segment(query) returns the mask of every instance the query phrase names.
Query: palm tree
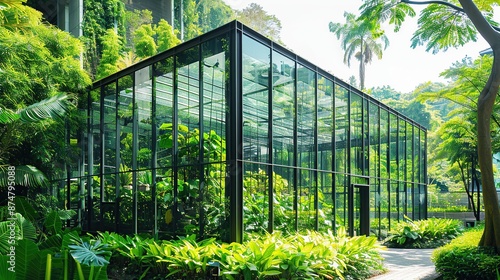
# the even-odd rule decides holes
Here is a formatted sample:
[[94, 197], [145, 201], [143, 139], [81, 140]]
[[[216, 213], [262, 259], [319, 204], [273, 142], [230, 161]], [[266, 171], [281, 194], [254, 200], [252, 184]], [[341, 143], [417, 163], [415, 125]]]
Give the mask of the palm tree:
[[[330, 22], [329, 27], [331, 32], [337, 36], [337, 39], [341, 39], [341, 44], [344, 51], [344, 63], [350, 66], [350, 62], [353, 55], [359, 62], [359, 71], [360, 87], [363, 91], [365, 84], [365, 70], [366, 64], [370, 63], [376, 55], [377, 59], [382, 59], [382, 53], [389, 44], [388, 38], [382, 32], [378, 23], [371, 21], [361, 21], [352, 13], [345, 12], [346, 23], [343, 24]], [[384, 46], [380, 43], [377, 42], [381, 40]]]

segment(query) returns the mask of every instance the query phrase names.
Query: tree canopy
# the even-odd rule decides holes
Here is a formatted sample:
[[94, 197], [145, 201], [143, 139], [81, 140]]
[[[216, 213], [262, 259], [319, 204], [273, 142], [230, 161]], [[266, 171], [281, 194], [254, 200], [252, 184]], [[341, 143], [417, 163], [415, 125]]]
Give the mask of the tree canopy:
[[49, 175], [54, 175], [56, 162], [64, 162], [65, 153], [60, 148], [64, 143], [63, 131], [64, 122], [78, 96], [84, 92], [91, 81], [89, 77], [81, 67], [79, 57], [83, 48], [81, 42], [69, 34], [51, 26], [42, 23], [41, 15], [38, 11], [23, 5], [24, 1], [20, 0], [0, 0], [0, 79], [0, 165], [32, 165]]

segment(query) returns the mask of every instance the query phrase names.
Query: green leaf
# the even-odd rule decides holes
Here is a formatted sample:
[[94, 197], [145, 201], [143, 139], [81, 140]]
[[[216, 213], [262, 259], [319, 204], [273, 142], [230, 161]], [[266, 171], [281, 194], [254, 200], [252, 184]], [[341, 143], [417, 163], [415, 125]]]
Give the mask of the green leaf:
[[78, 244], [69, 245], [71, 256], [78, 262], [85, 265], [90, 266], [104, 266], [110, 263], [106, 258], [110, 256], [111, 254], [107, 245], [108, 244], [103, 244], [98, 240], [93, 242], [89, 242], [83, 241]]
[[16, 275], [17, 279], [43, 279], [44, 275], [47, 251], [40, 251], [38, 247], [34, 242], [35, 241], [24, 239], [26, 240], [19, 240], [16, 246]]
[[[16, 280], [15, 266], [14, 268], [13, 265], [16, 261], [13, 261], [12, 266], [9, 262], [10, 260], [10, 256], [5, 255], [1, 254], [0, 257], [0, 279], [5, 280]], [[1, 244], [1, 240], [0, 238], [0, 242]]]
[[12, 111], [8, 109], [0, 107], [0, 124], [6, 124], [11, 123], [19, 119], [20, 117], [19, 115]]
[[59, 119], [63, 120], [71, 104], [68, 99], [68, 96], [65, 94], [58, 94], [49, 98], [33, 104], [22, 110], [18, 113], [22, 122], [28, 123], [37, 122], [48, 119]]
[[44, 225], [46, 229], [47, 234], [52, 235], [59, 234], [62, 230], [62, 222], [59, 216], [59, 212], [52, 210], [47, 216], [44, 222]]
[[[20, 166], [15, 166], [15, 170], [11, 170], [15, 173], [15, 183], [17, 187], [36, 187], [40, 186], [42, 187], [47, 186], [49, 181], [45, 175], [39, 170], [35, 167], [30, 165], [24, 165]], [[7, 186], [8, 182], [9, 166], [3, 165], [0, 168], [0, 185]]]

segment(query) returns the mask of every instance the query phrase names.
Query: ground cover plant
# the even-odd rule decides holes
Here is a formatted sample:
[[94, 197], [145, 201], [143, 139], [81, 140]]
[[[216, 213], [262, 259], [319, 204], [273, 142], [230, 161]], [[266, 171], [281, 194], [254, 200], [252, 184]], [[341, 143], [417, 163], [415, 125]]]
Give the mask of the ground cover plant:
[[380, 274], [383, 270], [381, 257], [379, 253], [380, 246], [374, 237], [359, 236], [355, 237], [348, 237], [345, 230], [340, 230], [334, 236], [332, 232], [324, 233], [309, 231], [302, 234], [297, 233], [286, 236], [278, 232], [253, 237], [242, 243], [219, 243], [214, 239], [196, 240], [194, 235], [189, 236], [172, 241], [158, 240], [138, 236], [124, 237], [114, 233], [100, 233], [101, 239], [114, 248], [110, 263], [109, 277], [123, 280], [134, 275], [141, 279], [204, 279], [213, 273], [219, 275], [222, 279], [366, 279], [375, 274]]
[[470, 279], [474, 280], [497, 279], [497, 272], [500, 266], [500, 256], [495, 252], [493, 248], [478, 246], [480, 240], [485, 226], [479, 226], [470, 229], [462, 235], [453, 240], [448, 244], [434, 250], [432, 255], [432, 259], [436, 266], [436, 270], [441, 276], [443, 280], [454, 279]]
[[424, 220], [413, 221], [405, 216], [405, 220], [396, 224], [389, 232], [389, 236], [384, 241], [384, 246], [395, 248], [436, 248], [448, 243], [462, 233], [464, 229], [461, 221], [452, 219], [431, 218]]

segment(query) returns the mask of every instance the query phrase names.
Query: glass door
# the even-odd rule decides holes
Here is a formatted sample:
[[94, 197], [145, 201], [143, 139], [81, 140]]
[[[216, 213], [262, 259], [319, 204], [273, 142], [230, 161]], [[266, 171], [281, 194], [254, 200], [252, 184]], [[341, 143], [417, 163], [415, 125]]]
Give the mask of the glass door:
[[353, 206], [353, 216], [354, 235], [364, 235], [369, 236], [370, 232], [370, 208], [369, 189], [369, 185], [354, 185]]

